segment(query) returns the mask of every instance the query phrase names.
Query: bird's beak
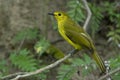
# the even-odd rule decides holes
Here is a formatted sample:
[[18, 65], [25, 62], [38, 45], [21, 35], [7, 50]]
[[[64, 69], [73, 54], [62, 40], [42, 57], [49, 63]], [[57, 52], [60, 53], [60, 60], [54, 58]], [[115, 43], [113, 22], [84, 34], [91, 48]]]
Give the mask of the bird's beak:
[[54, 13], [48, 13], [48, 15], [50, 15], [54, 16]]

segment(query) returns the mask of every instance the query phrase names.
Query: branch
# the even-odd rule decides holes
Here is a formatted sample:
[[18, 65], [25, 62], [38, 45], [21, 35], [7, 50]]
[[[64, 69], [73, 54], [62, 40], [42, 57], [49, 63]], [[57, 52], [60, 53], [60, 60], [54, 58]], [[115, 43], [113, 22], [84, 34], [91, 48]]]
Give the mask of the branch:
[[92, 13], [91, 13], [90, 9], [86, 0], [82, 0], [86, 8], [87, 12], [88, 13], [87, 18], [85, 22], [83, 27], [85, 31], [86, 29], [87, 31], [87, 27], [89, 22], [91, 18]]
[[22, 75], [28, 73], [26, 72], [19, 72], [11, 74], [10, 74], [1, 78], [0, 79], [4, 80], [14, 77], [18, 75]]
[[[34, 75], [38, 74], [46, 70], [53, 68], [58, 65], [62, 62], [68, 58], [73, 54], [77, 52], [77, 50], [73, 49], [75, 50], [72, 50], [69, 54], [68, 52], [68, 56], [67, 54], [64, 58], [62, 58], [59, 60], [45, 67], [44, 67], [32, 72], [28, 72], [22, 75], [20, 74], [19, 74], [14, 78], [10, 80], [19, 80], [17, 79], [22, 78]], [[3, 80], [4, 79], [9, 77], [7, 76], [5, 77], [0, 78]], [[17, 74], [15, 73], [16, 74], [11, 74], [13, 75]], [[23, 71], [23, 73], [24, 73], [24, 72]]]
[[106, 78], [115, 73], [120, 71], [120, 67], [118, 67], [118, 68], [110, 72], [103, 76], [98, 79], [98, 80], [102, 80]]

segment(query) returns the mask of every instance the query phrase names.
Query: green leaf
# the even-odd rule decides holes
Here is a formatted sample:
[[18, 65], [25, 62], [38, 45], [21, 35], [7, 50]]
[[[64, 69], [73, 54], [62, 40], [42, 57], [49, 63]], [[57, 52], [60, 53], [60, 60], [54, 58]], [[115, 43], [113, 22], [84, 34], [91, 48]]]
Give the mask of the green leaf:
[[75, 20], [77, 22], [84, 22], [85, 18], [85, 15], [83, 11], [83, 4], [78, 0], [72, 0], [68, 2], [68, 6], [70, 9], [68, 12], [71, 18]]
[[116, 33], [114, 31], [110, 31], [107, 35], [108, 37], [111, 36], [112, 36]]
[[70, 80], [72, 76], [76, 71], [77, 73], [76, 68], [72, 67], [74, 66], [67, 65], [64, 65], [60, 66], [60, 67], [57, 78], [59, 80]]
[[41, 56], [49, 47], [50, 45], [49, 40], [48, 42], [45, 38], [41, 38], [35, 45], [35, 49], [37, 53]]
[[72, 0], [67, 3], [68, 6], [75, 5], [76, 5], [76, 0]]
[[16, 35], [13, 39], [14, 44], [15, 43], [20, 41], [24, 39], [31, 40], [35, 39], [38, 35], [37, 36], [38, 32], [38, 29], [33, 28], [35, 29], [27, 28], [26, 28], [24, 29], [16, 34]]
[[116, 33], [119, 33], [120, 35], [120, 29], [116, 29]]
[[73, 65], [78, 66], [84, 66], [85, 64], [85, 63], [82, 59], [76, 58], [72, 60]]
[[92, 60], [88, 55], [84, 54], [85, 63], [88, 65], [89, 64], [93, 61]]
[[0, 77], [7, 75], [9, 72], [9, 68], [10, 67], [6, 66], [7, 65], [7, 61], [3, 59], [1, 59], [0, 62]]
[[85, 76], [86, 75], [90, 73], [90, 66], [89, 67], [89, 69], [83, 68], [88, 66], [88, 64], [90, 64], [92, 60], [90, 59], [91, 58], [86, 55], [86, 54], [82, 57], [84, 57], [84, 60], [79, 58], [76, 58], [72, 60], [71, 65], [64, 65], [64, 64], [60, 66], [57, 78], [59, 80], [70, 80], [74, 74], [75, 73], [79, 72], [78, 71], [78, 67], [81, 66], [81, 74]]
[[20, 69], [26, 71], [32, 71], [37, 69], [36, 66], [37, 65], [36, 61], [33, 57], [33, 56], [29, 54], [30, 52], [28, 50], [24, 49], [22, 50], [18, 53], [11, 53], [10, 58], [10, 59], [12, 63], [13, 64]]
[[112, 79], [115, 80], [119, 80], [120, 78], [120, 73], [115, 73], [117, 74], [113, 75]]
[[115, 58], [111, 58], [110, 61], [110, 65], [112, 69], [114, 69], [120, 66], [120, 55], [117, 55]]

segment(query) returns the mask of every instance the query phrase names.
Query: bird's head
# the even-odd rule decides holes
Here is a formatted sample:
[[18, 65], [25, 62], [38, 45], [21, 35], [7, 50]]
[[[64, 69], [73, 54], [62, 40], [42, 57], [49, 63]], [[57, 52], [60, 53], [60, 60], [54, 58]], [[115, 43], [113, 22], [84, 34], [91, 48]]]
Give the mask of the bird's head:
[[57, 12], [49, 13], [47, 14], [52, 15], [56, 18], [56, 20], [59, 22], [66, 20], [68, 18], [67, 14], [63, 13], [65, 12], [55, 11]]

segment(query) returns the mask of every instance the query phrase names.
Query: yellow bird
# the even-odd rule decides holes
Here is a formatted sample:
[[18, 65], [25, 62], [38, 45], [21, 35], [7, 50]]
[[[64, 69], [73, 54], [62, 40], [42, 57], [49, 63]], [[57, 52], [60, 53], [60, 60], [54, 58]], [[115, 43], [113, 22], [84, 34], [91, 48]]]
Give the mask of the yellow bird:
[[59, 32], [64, 39], [73, 46], [76, 50], [87, 49], [92, 53], [88, 54], [95, 60], [102, 72], [102, 73], [106, 73], [106, 68], [104, 63], [100, 56], [98, 54], [94, 45], [94, 43], [90, 37], [85, 30], [69, 17], [66, 13], [58, 11], [51, 13], [49, 13], [49, 15], [53, 15], [56, 19], [58, 24], [58, 28]]

